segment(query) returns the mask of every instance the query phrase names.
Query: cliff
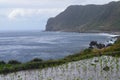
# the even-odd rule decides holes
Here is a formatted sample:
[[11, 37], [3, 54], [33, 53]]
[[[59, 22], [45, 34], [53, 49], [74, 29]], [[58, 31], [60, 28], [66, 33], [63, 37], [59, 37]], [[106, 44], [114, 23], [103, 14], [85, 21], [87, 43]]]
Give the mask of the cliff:
[[46, 31], [57, 31], [74, 32], [93, 32], [114, 31], [120, 31], [120, 1], [116, 2], [110, 2], [109, 4], [99, 5], [88, 5], [82, 6], [84, 5], [74, 5], [70, 6], [64, 11], [55, 17], [49, 19], [46, 26]]

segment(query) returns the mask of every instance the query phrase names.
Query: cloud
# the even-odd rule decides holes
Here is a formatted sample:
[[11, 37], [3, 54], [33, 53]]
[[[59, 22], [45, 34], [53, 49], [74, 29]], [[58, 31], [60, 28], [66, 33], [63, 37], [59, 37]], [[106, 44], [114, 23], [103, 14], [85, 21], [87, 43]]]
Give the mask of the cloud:
[[[80, 1], [76, 0], [0, 0], [0, 3], [6, 4], [9, 8], [11, 4], [13, 8], [9, 13], [8, 16], [9, 19], [13, 20], [17, 18], [24, 17], [29, 17], [35, 15], [47, 15], [45, 16], [49, 15], [49, 17], [53, 16], [54, 14], [54, 16], [62, 11], [67, 7], [70, 5], [81, 4], [93, 4], [91, 3], [97, 4], [101, 4], [106, 3], [111, 1], [113, 0], [103, 0], [105, 1], [101, 0], [78, 0]], [[115, 0], [113, 1], [117, 1], [119, 0]]]
[[[84, 0], [82, 3], [83, 5], [88, 4], [104, 4], [108, 3], [112, 1], [120, 1], [118, 0]], [[77, 5], [77, 2], [78, 4], [77, 0], [75, 1]]]
[[48, 8], [59, 7], [65, 7], [67, 3], [68, 4], [72, 1], [70, 0], [0, 0], [0, 3], [1, 7], [5, 7], [14, 8], [47, 8], [50, 7]]
[[82, 5], [89, 4], [103, 4], [107, 3], [111, 1], [119, 1], [117, 0], [0, 0], [0, 23], [1, 27], [0, 30], [35, 30], [33, 29], [37, 30], [44, 29], [45, 27], [46, 21], [47, 23], [48, 18], [53, 17], [60, 13], [61, 12], [66, 9], [66, 7], [70, 6], [71, 5], [79, 5], [84, 4]]
[[18, 8], [11, 10], [8, 16], [9, 19], [14, 20], [17, 18], [24, 17], [30, 17], [36, 15], [41, 15], [48, 16], [52, 16], [50, 17], [54, 16], [59, 13], [63, 11], [63, 9], [59, 9], [55, 8], [49, 9], [50, 8], [46, 9], [27, 9], [21, 8]]
[[21, 8], [12, 10], [8, 16], [9, 19], [16, 19], [18, 17], [28, 16], [32, 15], [35, 11], [36, 10], [26, 9], [28, 10], [24, 9], [19, 9]]
[[120, 1], [118, 0], [0, 0], [0, 5], [4, 5], [2, 6], [6, 7], [4, 6], [9, 7], [20, 7], [18, 8], [27, 7], [50, 7], [48, 8], [53, 7], [63, 7], [68, 6], [72, 4], [74, 5], [75, 4], [92, 4], [90, 3], [100, 4], [107, 3], [111, 1]]

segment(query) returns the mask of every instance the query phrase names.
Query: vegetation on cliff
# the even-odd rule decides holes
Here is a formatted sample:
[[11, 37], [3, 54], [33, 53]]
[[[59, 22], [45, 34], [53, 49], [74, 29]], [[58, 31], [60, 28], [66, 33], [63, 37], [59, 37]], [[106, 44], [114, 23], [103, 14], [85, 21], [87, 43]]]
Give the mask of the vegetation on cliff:
[[113, 31], [111, 32], [116, 31], [120, 31], [120, 14], [119, 16], [120, 12], [120, 1], [116, 2], [110, 2], [109, 4], [101, 5], [84, 5], [86, 6], [80, 5], [74, 5], [70, 6], [64, 11], [55, 17], [54, 18], [50, 18], [47, 23], [46, 27], [46, 31], [63, 31], [67, 32], [65, 31], [80, 32], [98, 32]]

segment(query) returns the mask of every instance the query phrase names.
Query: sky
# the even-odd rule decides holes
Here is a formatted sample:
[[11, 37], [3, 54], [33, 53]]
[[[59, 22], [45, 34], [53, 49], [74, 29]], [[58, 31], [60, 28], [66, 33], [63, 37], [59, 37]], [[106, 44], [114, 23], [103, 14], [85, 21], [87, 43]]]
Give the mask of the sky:
[[0, 0], [0, 31], [24, 31], [29, 30], [27, 31], [36, 30], [45, 30], [45, 26], [47, 22], [48, 18], [53, 17], [54, 17], [60, 13], [61, 12], [65, 10], [68, 6], [73, 5], [78, 5], [95, 4], [105, 4], [112, 1], [119, 1], [117, 0]]

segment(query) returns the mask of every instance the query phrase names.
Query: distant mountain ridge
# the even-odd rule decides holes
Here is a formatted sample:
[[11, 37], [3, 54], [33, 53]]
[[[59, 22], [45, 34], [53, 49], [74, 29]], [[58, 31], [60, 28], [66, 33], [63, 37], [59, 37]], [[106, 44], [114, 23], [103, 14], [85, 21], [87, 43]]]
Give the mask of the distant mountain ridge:
[[46, 26], [46, 31], [57, 31], [74, 32], [93, 32], [114, 31], [120, 31], [120, 1], [116, 2], [110, 2], [109, 4], [101, 5], [84, 5], [86, 6], [78, 5], [74, 5], [70, 6], [64, 11], [55, 17], [49, 19]]

